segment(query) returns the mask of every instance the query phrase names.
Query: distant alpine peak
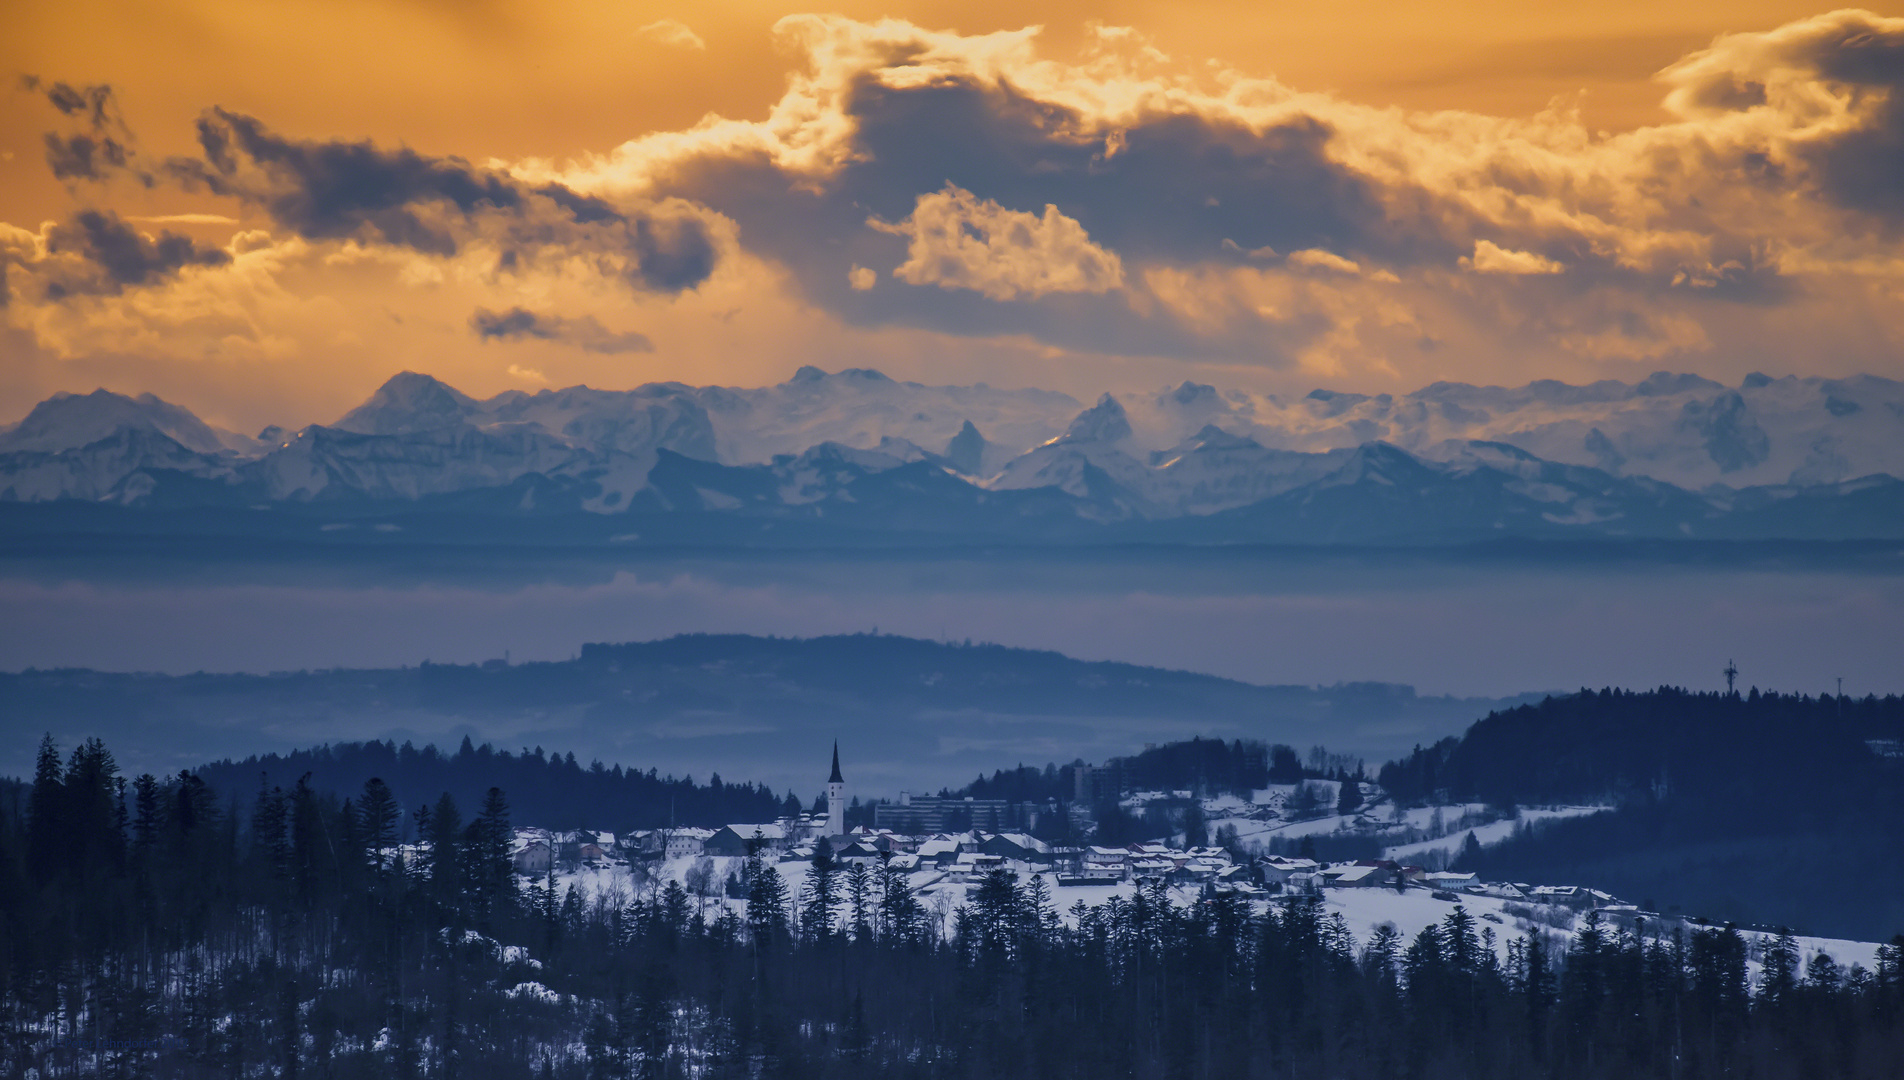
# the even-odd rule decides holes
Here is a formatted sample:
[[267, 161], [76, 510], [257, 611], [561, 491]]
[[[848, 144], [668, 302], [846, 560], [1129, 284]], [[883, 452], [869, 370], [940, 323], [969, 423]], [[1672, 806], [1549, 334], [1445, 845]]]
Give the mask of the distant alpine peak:
[[1129, 418], [1124, 408], [1113, 395], [1107, 392], [1102, 395], [1096, 404], [1078, 415], [1066, 430], [1064, 439], [1075, 441], [1091, 441], [1107, 443], [1116, 443], [1132, 437], [1132, 429]]
[[478, 406], [475, 400], [431, 375], [405, 371], [390, 378], [362, 405], [350, 411], [332, 426], [341, 430], [363, 434], [398, 435], [450, 427], [465, 422]]
[[885, 383], [895, 383], [893, 379], [878, 370], [869, 368], [845, 368], [833, 375], [813, 365], [800, 366], [789, 381], [789, 385], [808, 385], [825, 384], [836, 380], [840, 381], [872, 384]]
[[54, 453], [81, 448], [125, 432], [161, 435], [194, 452], [213, 455], [254, 450], [255, 440], [207, 425], [186, 408], [165, 401], [150, 392], [131, 397], [101, 388], [85, 394], [57, 393], [35, 406], [19, 423], [0, 429], [0, 452], [31, 452]]
[[1206, 450], [1260, 448], [1260, 444], [1250, 437], [1233, 434], [1213, 424], [1207, 424], [1179, 445], [1179, 449], [1190, 450], [1197, 449]]
[[[217, 429], [151, 394], [56, 394], [0, 433], [0, 501], [138, 497], [183, 475], [242, 486], [259, 501], [356, 497], [415, 499], [528, 484], [555, 484], [603, 513], [634, 507], [663, 451], [722, 467], [763, 470], [727, 494], [744, 506], [766, 497], [773, 468], [818, 469], [813, 478], [786, 479], [801, 496], [910, 463], [930, 463], [885, 481], [895, 493], [944, 469], [989, 492], [1054, 489], [1089, 502], [1095, 514], [1212, 514], [1241, 509], [1315, 483], [1423, 484], [1430, 471], [1478, 484], [1511, 475], [1556, 523], [1615, 520], [1614, 488], [1658, 502], [1644, 484], [1663, 483], [1699, 496], [1671, 504], [1694, 516], [1709, 513], [1701, 499], [1760, 488], [1856, 493], [1842, 485], [1870, 476], [1904, 477], [1904, 383], [1880, 377], [1745, 377], [1736, 388], [1693, 374], [1656, 373], [1634, 383], [1604, 380], [1577, 387], [1551, 379], [1510, 387], [1441, 382], [1401, 395], [1328, 391], [1288, 398], [1185, 381], [1144, 392], [1100, 394], [1092, 404], [1052, 390], [900, 382], [872, 369], [805, 367], [781, 384], [748, 388], [655, 383], [618, 391], [572, 387], [475, 399], [427, 373], [401, 371], [330, 427], [266, 428], [256, 440]], [[705, 505], [698, 481], [644, 495], [667, 505]], [[814, 505], [851, 502], [842, 488]]]

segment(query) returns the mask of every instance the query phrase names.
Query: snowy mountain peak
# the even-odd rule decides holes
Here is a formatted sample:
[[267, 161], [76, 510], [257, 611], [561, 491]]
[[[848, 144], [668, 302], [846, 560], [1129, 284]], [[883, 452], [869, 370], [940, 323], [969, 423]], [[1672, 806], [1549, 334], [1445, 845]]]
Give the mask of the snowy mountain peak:
[[1132, 427], [1124, 407], [1110, 393], [1104, 393], [1096, 404], [1078, 415], [1067, 428], [1063, 438], [1069, 441], [1088, 441], [1115, 443], [1132, 437]]
[[81, 448], [126, 431], [163, 435], [195, 453], [210, 454], [251, 449], [254, 440], [209, 426], [189, 411], [146, 392], [135, 398], [100, 389], [84, 394], [58, 393], [36, 405], [24, 419], [8, 428], [0, 429], [0, 452], [32, 452], [53, 453]]
[[1187, 406], [1207, 403], [1211, 405], [1220, 405], [1221, 397], [1215, 386], [1195, 383], [1186, 380], [1169, 392], [1170, 399], [1179, 406]]
[[1260, 444], [1253, 439], [1228, 432], [1212, 424], [1207, 424], [1177, 448], [1179, 451], [1261, 449]]
[[853, 382], [865, 384], [894, 383], [893, 379], [876, 369], [864, 368], [846, 368], [833, 375], [813, 365], [800, 366], [786, 385], [820, 386], [833, 382]]
[[347, 413], [331, 427], [360, 434], [399, 435], [452, 427], [466, 422], [477, 406], [474, 400], [430, 375], [406, 371], [392, 377], [376, 391], [368, 401]]
[[1727, 389], [1721, 384], [1694, 374], [1659, 371], [1652, 374], [1633, 387], [1635, 395], [1646, 397], [1680, 394], [1691, 392], [1712, 392]]

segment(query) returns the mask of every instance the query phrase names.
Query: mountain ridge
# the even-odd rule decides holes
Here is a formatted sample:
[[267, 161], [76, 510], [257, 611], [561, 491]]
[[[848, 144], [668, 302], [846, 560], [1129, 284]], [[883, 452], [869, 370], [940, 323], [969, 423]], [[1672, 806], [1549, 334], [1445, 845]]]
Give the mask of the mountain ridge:
[[[1186, 383], [1151, 396], [1104, 394], [1090, 407], [1055, 392], [902, 384], [868, 368], [829, 373], [805, 367], [785, 384], [752, 390], [656, 383], [621, 392], [577, 387], [475, 399], [429, 375], [403, 371], [334, 423], [254, 439], [218, 430], [153, 395], [56, 395], [0, 434], [0, 504], [84, 500], [130, 505], [420, 508], [445, 501], [494, 513], [706, 514], [816, 521], [869, 533], [915, 530], [914, 518], [968, 514], [959, 532], [1008, 538], [1111, 527], [1183, 542], [1441, 542], [1503, 536], [1862, 538], [1904, 536], [1904, 383], [1864, 376], [1841, 380], [1749, 379], [1738, 389], [1686, 374], [1577, 387], [1546, 381], [1512, 389], [1440, 382], [1401, 399], [1318, 390], [1292, 403]], [[1695, 479], [1769, 477], [1796, 461], [1786, 475], [1768, 483], [1676, 483], [1653, 472]]]

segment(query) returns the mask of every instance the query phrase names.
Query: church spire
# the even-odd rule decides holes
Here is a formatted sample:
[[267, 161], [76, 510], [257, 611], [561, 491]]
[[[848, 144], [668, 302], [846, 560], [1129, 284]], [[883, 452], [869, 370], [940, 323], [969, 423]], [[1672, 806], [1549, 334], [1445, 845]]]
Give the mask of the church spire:
[[828, 815], [827, 836], [839, 836], [845, 832], [844, 814], [845, 808], [844, 783], [839, 764], [837, 738], [834, 743], [832, 769], [827, 786], [827, 801]]

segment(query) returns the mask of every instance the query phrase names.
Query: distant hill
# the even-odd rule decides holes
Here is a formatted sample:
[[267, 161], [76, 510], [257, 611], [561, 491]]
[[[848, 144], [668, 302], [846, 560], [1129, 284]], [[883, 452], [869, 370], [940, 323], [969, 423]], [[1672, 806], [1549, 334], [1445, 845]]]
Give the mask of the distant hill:
[[[179, 676], [56, 670], [0, 674], [0, 709], [16, 732], [52, 731], [64, 744], [95, 734], [106, 738], [127, 768], [175, 771], [211, 760], [339, 742], [377, 740], [455, 746], [464, 736], [506, 748], [549, 747], [628, 768], [702, 777], [714, 771], [812, 795], [821, 789], [831, 740], [839, 738], [850, 790], [866, 797], [957, 785], [1007, 764], [1103, 759], [1133, 753], [1145, 743], [1198, 735], [1340, 749], [1376, 758], [1456, 730], [1489, 710], [1536, 699], [1424, 697], [1398, 685], [1262, 686], [1200, 674], [1116, 663], [1085, 662], [1050, 652], [865, 634], [801, 639], [695, 634], [644, 643], [585, 646], [577, 659], [565, 662]], [[22, 739], [0, 770], [25, 776], [32, 746]]]

